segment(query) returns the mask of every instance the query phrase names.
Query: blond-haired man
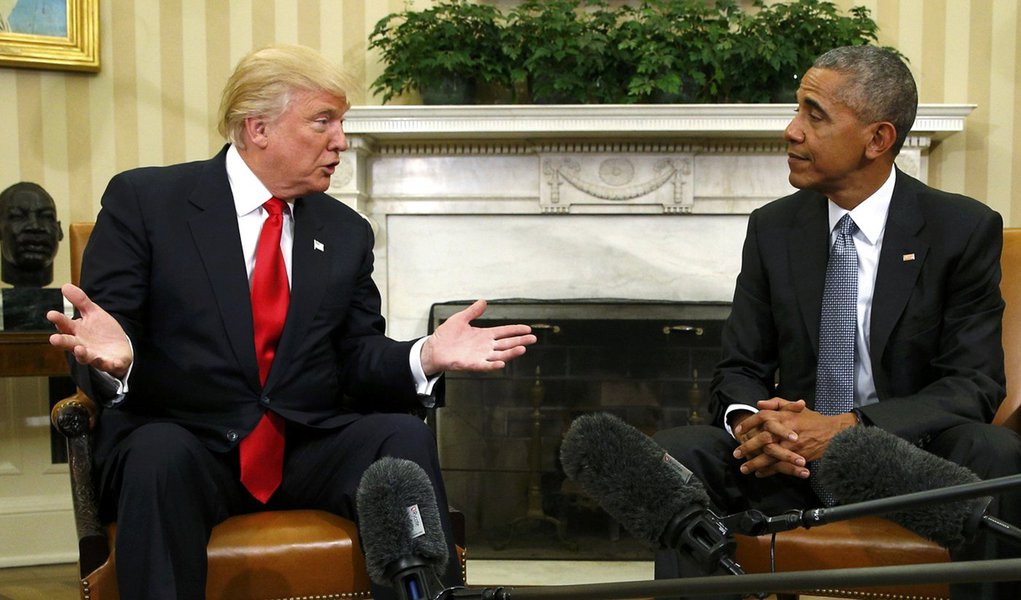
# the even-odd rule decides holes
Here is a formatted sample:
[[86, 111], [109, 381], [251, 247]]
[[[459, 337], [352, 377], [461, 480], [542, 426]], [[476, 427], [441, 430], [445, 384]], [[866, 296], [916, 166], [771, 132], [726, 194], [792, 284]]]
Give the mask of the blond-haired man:
[[[401, 343], [385, 337], [379, 294], [371, 279], [373, 238], [368, 222], [324, 192], [347, 144], [342, 125], [348, 105], [342, 73], [315, 51], [298, 46], [278, 46], [255, 51], [241, 60], [222, 93], [220, 132], [230, 141], [213, 159], [165, 167], [137, 169], [116, 175], [108, 186], [84, 260], [81, 289], [65, 284], [64, 293], [81, 314], [76, 320], [49, 313], [58, 330], [50, 342], [72, 353], [78, 385], [106, 406], [97, 429], [96, 458], [103, 516], [117, 519], [118, 581], [122, 598], [202, 598], [205, 589], [206, 543], [212, 526], [233, 514], [275, 508], [319, 508], [354, 518], [355, 492], [364, 468], [383, 455], [415, 460], [430, 476], [440, 507], [447, 506], [432, 434], [419, 418], [400, 412], [441, 401], [440, 375], [447, 369], [486, 371], [500, 368], [536, 340], [525, 325], [477, 329], [468, 324], [486, 308], [482, 300], [446, 322], [427, 338]], [[245, 441], [255, 430], [283, 440], [282, 475], [268, 490], [253, 491], [245, 479]], [[260, 264], [280, 263], [285, 297], [276, 334], [264, 336], [268, 301], [257, 296]], [[457, 560], [450, 560], [445, 583], [458, 583]], [[260, 244], [271, 221], [278, 224], [273, 244]], [[391, 597], [391, 590], [375, 589], [375, 598]], [[451, 528], [442, 514], [448, 541]]]

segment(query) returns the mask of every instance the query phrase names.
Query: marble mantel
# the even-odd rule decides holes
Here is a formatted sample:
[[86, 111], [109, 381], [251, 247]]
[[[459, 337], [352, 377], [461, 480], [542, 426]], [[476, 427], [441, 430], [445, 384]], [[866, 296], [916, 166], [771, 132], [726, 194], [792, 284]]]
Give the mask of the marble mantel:
[[[794, 104], [741, 104], [637, 105], [571, 105], [379, 106], [353, 107], [346, 115], [345, 129], [352, 138], [382, 141], [435, 140], [485, 140], [496, 136], [508, 139], [562, 138], [576, 136], [590, 138], [613, 137], [625, 139], [640, 139], [650, 137], [680, 137], [684, 138], [733, 137], [778, 139], [793, 114]], [[912, 133], [940, 140], [953, 132], [963, 130], [964, 120], [976, 105], [922, 104]]]
[[[391, 106], [351, 108], [344, 121], [350, 147], [333, 179], [330, 194], [363, 213], [377, 232], [375, 278], [381, 290], [391, 335], [403, 339], [425, 333], [429, 306], [435, 302], [476, 297], [578, 298], [607, 297], [676, 300], [730, 300], [748, 212], [790, 191], [782, 135], [795, 105], [776, 105]], [[929, 149], [940, 140], [961, 130], [974, 105], [923, 105], [897, 163], [906, 172], [926, 181]]]

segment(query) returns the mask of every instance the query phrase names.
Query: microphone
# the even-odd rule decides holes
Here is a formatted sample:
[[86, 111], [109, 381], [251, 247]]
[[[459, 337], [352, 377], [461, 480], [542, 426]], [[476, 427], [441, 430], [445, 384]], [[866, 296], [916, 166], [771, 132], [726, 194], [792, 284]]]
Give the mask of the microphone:
[[566, 475], [576, 482], [631, 534], [654, 547], [684, 551], [695, 559], [707, 574], [721, 569], [733, 574], [745, 574], [732, 557], [736, 545], [729, 531], [709, 508], [710, 501], [703, 485], [691, 472], [646, 435], [610, 414], [601, 413], [577, 417], [563, 439], [560, 454]]
[[445, 569], [449, 556], [432, 484], [424, 470], [412, 461], [390, 457], [384, 457], [371, 464], [361, 478], [356, 496], [360, 535], [370, 579], [377, 584], [394, 588], [399, 600], [424, 600], [433, 598], [443, 587], [438, 576]]
[[[845, 429], [834, 436], [819, 462], [813, 475], [824, 489], [830, 492], [840, 505], [879, 499], [951, 486], [977, 483], [981, 481], [971, 470], [918, 448], [905, 440], [877, 427], [858, 426]], [[973, 538], [980, 524], [989, 519], [1003, 525], [1007, 524], [984, 514], [992, 498], [987, 496], [892, 512], [885, 517], [922, 536], [950, 549], [955, 549]]]

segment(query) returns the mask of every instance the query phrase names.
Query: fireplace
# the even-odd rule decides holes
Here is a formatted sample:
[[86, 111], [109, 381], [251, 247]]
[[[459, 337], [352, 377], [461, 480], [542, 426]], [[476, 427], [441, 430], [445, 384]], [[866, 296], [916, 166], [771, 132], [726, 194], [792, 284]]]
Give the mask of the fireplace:
[[[504, 373], [476, 376], [447, 375], [451, 406], [439, 411], [435, 420], [450, 492], [476, 529], [471, 548], [475, 557], [485, 543], [501, 544], [500, 528], [534, 512], [519, 529], [567, 511], [566, 539], [588, 539], [572, 528], [589, 522], [588, 537], [620, 538], [615, 552], [627, 552], [628, 540], [571, 489], [561, 489], [554, 460], [561, 430], [577, 412], [600, 409], [617, 413], [645, 430], [684, 423], [701, 416], [690, 400], [705, 395], [722, 320], [733, 292], [749, 212], [771, 200], [790, 193], [782, 134], [794, 105], [650, 105], [646, 106], [406, 106], [354, 107], [345, 117], [350, 147], [334, 176], [330, 194], [364, 214], [376, 233], [374, 278], [380, 288], [390, 336], [403, 340], [423, 335], [458, 304], [449, 299], [530, 299], [494, 302], [484, 319], [546, 324], [542, 342]], [[923, 105], [897, 166], [925, 181], [930, 146], [963, 127], [970, 105]], [[533, 546], [561, 550], [568, 547], [545, 520], [534, 540], [504, 545], [502, 557], [528, 556]], [[533, 438], [542, 447], [537, 497], [526, 463]], [[623, 343], [597, 348], [585, 345], [610, 327]], [[665, 323], [689, 324], [692, 319], [702, 324], [702, 337], [680, 330], [663, 334]], [[510, 486], [497, 493], [484, 467], [504, 472]], [[497, 452], [488, 439], [503, 439], [504, 452]], [[541, 398], [535, 420], [532, 398]], [[681, 349], [684, 342], [696, 343], [696, 350]]]

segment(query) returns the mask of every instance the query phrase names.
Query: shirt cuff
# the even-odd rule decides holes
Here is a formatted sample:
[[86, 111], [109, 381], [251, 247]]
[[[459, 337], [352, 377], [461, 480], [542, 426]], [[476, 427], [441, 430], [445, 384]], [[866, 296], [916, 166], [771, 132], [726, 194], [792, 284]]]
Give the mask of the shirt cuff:
[[753, 413], [759, 412], [759, 410], [752, 406], [741, 404], [732, 404], [727, 407], [725, 412], [723, 421], [724, 427], [729, 434], [733, 437], [735, 437], [729, 422], [729, 417], [731, 413], [738, 411], [745, 411]]
[[133, 354], [133, 346], [129, 337], [127, 338], [132, 358], [127, 371], [123, 379], [119, 379], [106, 372], [93, 368], [92, 371], [97, 377], [97, 383], [99, 384], [101, 397], [106, 398], [103, 402], [104, 406], [109, 407], [114, 407], [120, 405], [124, 400], [129, 390], [128, 382], [134, 365]]
[[426, 408], [432, 408], [435, 401], [432, 395], [433, 388], [440, 377], [440, 374], [429, 378], [425, 374], [421, 359], [421, 350], [427, 338], [423, 337], [416, 341], [411, 350], [409, 358], [410, 366], [414, 381], [417, 394]]

